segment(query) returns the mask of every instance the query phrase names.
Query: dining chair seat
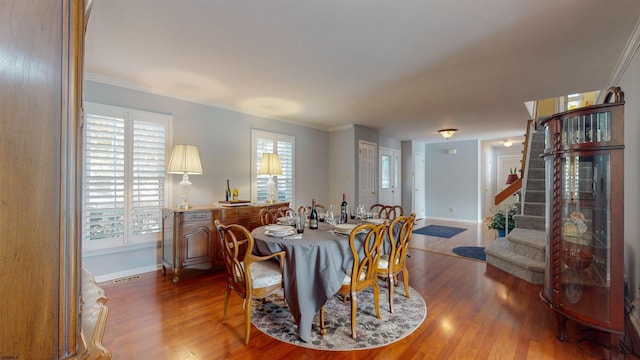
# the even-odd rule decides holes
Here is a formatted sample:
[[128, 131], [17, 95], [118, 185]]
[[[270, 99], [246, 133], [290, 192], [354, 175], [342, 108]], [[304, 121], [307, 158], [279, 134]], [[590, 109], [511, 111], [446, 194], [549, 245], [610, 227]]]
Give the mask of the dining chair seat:
[[[283, 279], [280, 267], [278, 263], [273, 261], [260, 261], [251, 264], [251, 268], [250, 275], [251, 273], [252, 286], [255, 288], [263, 288], [272, 286], [277, 285], [282, 283]], [[244, 269], [244, 262], [240, 262], [243, 269]]]
[[[346, 274], [344, 279], [342, 283], [342, 285], [349, 285], [351, 282], [351, 276], [350, 274]], [[359, 277], [359, 281], [361, 281], [365, 279], [366, 275], [365, 273], [361, 273]]]

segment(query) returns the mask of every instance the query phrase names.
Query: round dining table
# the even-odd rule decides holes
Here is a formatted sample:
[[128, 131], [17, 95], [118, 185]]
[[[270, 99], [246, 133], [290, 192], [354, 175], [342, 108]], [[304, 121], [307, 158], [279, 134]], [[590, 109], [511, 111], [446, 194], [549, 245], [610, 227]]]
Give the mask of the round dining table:
[[332, 232], [332, 226], [321, 221], [317, 230], [306, 228], [301, 238], [273, 236], [265, 234], [267, 225], [253, 229], [252, 234], [255, 240], [254, 252], [259, 255], [267, 255], [281, 251], [286, 251], [284, 270], [284, 295], [290, 310], [298, 325], [298, 335], [305, 343], [310, 341], [314, 316], [327, 301], [339, 290], [347, 272], [351, 269], [353, 258], [349, 246], [349, 237]]

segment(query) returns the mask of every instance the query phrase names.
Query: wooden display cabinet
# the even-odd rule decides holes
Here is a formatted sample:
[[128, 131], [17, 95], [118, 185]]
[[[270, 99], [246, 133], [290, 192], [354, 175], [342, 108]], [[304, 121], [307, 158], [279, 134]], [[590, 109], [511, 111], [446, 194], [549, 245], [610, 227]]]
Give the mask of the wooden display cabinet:
[[540, 297], [556, 312], [558, 331], [557, 337], [562, 341], [569, 341], [565, 323], [570, 319], [587, 326], [608, 333], [610, 338], [609, 354], [611, 359], [617, 359], [620, 351], [620, 342], [624, 333], [624, 206], [623, 202], [624, 108], [623, 94], [618, 87], [609, 91], [605, 104], [590, 106], [557, 114], [541, 123], [545, 128], [546, 144], [544, 153], [546, 168], [546, 217], [547, 231], [545, 283]]

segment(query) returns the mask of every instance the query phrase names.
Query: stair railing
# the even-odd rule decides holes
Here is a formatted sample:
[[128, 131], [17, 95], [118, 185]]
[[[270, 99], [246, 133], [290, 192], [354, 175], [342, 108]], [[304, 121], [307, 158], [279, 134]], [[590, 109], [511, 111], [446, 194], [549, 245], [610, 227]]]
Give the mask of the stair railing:
[[[494, 205], [498, 205], [517, 192], [522, 189], [523, 185], [523, 177], [527, 175], [525, 170], [528, 168], [528, 162], [529, 158], [527, 155], [530, 151], [529, 146], [531, 139], [535, 126], [535, 121], [529, 119], [527, 122], [525, 138], [523, 145], [522, 157], [520, 173], [521, 174], [520, 178], [515, 181], [495, 196], [494, 201]], [[519, 199], [521, 204], [525, 201], [523, 198]]]

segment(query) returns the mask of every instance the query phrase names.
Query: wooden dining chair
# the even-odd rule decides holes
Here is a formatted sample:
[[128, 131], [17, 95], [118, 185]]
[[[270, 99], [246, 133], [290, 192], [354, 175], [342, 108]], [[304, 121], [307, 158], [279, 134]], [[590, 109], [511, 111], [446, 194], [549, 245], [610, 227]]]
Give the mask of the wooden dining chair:
[[305, 210], [309, 215], [311, 211], [311, 206], [308, 206], [302, 205], [298, 207], [297, 212], [299, 214], [303, 213]]
[[[226, 322], [229, 309], [231, 291], [235, 291], [240, 297], [244, 299], [243, 304], [245, 327], [244, 345], [249, 344], [251, 322], [252, 300], [265, 298], [283, 286], [283, 271], [285, 251], [274, 253], [268, 256], [257, 256], [253, 254], [254, 239], [248, 229], [239, 224], [223, 225], [216, 219], [215, 224], [218, 234], [227, 274], [227, 285], [224, 298], [224, 313], [222, 323]], [[279, 262], [270, 260], [277, 257]]]
[[398, 281], [398, 274], [401, 272], [404, 284], [405, 295], [408, 299], [410, 297], [409, 288], [409, 276], [406, 264], [406, 260], [408, 256], [408, 249], [416, 216], [413, 212], [410, 216], [399, 216], [392, 220], [385, 228], [386, 236], [390, 244], [390, 252], [381, 256], [377, 269], [378, 277], [386, 279], [389, 291], [388, 297], [389, 299], [389, 310], [393, 314], [393, 298]]
[[369, 210], [372, 214], [379, 214], [381, 210], [381, 209], [385, 207], [385, 205], [380, 203], [372, 204]]
[[286, 213], [290, 211], [294, 214], [296, 214], [296, 210], [290, 207], [286, 206], [285, 206], [277, 209], [277, 213], [278, 217], [284, 217], [288, 214]]
[[[385, 224], [376, 225], [369, 223], [364, 223], [355, 227], [351, 232], [349, 238], [349, 244], [353, 259], [350, 273], [346, 274], [339, 291], [344, 297], [349, 296], [351, 305], [351, 326], [352, 338], [356, 340], [357, 293], [372, 286], [374, 298], [374, 304], [377, 318], [380, 319], [379, 302], [379, 290], [377, 273], [378, 263], [382, 254], [382, 245], [384, 237]], [[322, 335], [326, 335], [326, 329], [324, 323], [324, 305], [320, 310], [320, 326]], [[363, 235], [361, 232], [367, 232]]]
[[276, 223], [279, 216], [278, 209], [272, 208], [274, 209], [262, 208], [259, 213], [260, 224], [263, 225], [275, 224]]
[[392, 220], [399, 216], [403, 216], [403, 210], [401, 206], [399, 205], [383, 205], [380, 209], [378, 215], [379, 218], [383, 218], [385, 219]]

